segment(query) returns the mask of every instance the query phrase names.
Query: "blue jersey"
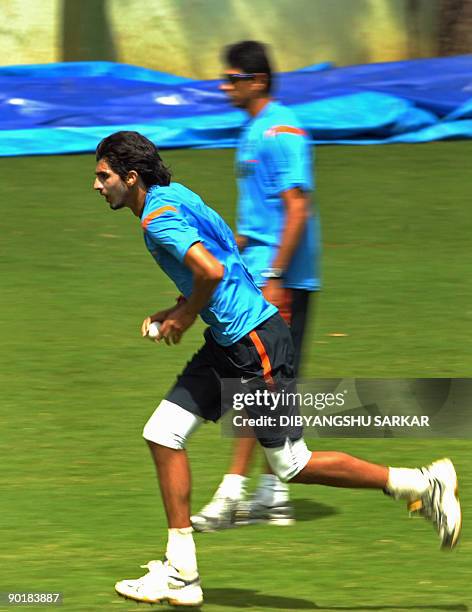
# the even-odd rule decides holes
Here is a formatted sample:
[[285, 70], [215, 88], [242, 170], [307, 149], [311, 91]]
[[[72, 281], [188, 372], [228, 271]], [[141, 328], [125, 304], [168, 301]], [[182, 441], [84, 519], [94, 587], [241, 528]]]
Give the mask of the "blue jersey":
[[[281, 195], [284, 191], [297, 187], [307, 192], [313, 191], [311, 148], [306, 135], [292, 111], [276, 102], [269, 102], [259, 114], [248, 122], [239, 141], [236, 158], [236, 167], [239, 193], [237, 230], [239, 234], [248, 238], [248, 245], [242, 252], [243, 259], [260, 287], [266, 282], [261, 273], [272, 264], [280, 244], [285, 222], [284, 204]], [[284, 283], [286, 287], [309, 290], [320, 289], [319, 266], [320, 234], [319, 219], [312, 209], [299, 244], [284, 275]]]
[[141, 219], [145, 243], [152, 256], [162, 269], [172, 280], [183, 295], [187, 298], [192, 292], [193, 274], [183, 263], [186, 253], [193, 244], [200, 242], [225, 268], [223, 278], [217, 287], [208, 304], [200, 313], [201, 318], [209, 325], [216, 341], [223, 346], [231, 345], [278, 311], [265, 300], [241, 259], [231, 230], [219, 215], [205, 204], [197, 194], [177, 183], [172, 183], [167, 187], [153, 186], [147, 193]]

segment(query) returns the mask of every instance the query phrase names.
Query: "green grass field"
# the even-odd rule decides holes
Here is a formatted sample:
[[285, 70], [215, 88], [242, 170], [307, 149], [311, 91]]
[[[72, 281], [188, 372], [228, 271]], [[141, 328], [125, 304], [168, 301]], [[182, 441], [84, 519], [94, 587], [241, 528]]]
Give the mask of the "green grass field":
[[[92, 190], [94, 158], [83, 156], [0, 159], [2, 223], [1, 388], [1, 553], [0, 591], [63, 591], [65, 611], [138, 610], [144, 606], [115, 597], [112, 584], [118, 579], [141, 575], [139, 565], [164, 554], [166, 527], [153, 467], [141, 437], [142, 426], [201, 339], [202, 325], [192, 328], [178, 347], [154, 346], [140, 339], [139, 328], [144, 315], [172, 303], [176, 292], [145, 251], [138, 221], [126, 211], [114, 212]], [[471, 325], [472, 321], [472, 207], [472, 176], [467, 167], [472, 142], [407, 146], [363, 147], [320, 147], [317, 151], [318, 194], [324, 232], [324, 286], [307, 344], [306, 375], [323, 377], [468, 377], [472, 369]], [[465, 520], [462, 541], [454, 553], [441, 553], [432, 527], [423, 520], [409, 520], [403, 506], [375, 492], [349, 491], [297, 485], [291, 487], [299, 521], [293, 528], [254, 527], [196, 537], [207, 612], [256, 611], [272, 612], [302, 610], [414, 612], [472, 610], [472, 548], [468, 515], [472, 500], [471, 441], [394, 439], [313, 440], [312, 448], [338, 448], [384, 464], [417, 465], [446, 454], [454, 458], [460, 478]], [[181, 151], [164, 152], [177, 178], [198, 192], [232, 223], [234, 211], [233, 151]], [[215, 426], [207, 425], [196, 434], [189, 446], [194, 482], [193, 509], [207, 501], [225, 468], [231, 446]]]

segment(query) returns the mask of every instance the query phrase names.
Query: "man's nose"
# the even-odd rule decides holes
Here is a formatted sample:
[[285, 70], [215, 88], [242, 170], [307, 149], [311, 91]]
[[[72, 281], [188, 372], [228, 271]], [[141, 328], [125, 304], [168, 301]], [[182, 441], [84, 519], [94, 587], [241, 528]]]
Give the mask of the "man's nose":
[[95, 178], [93, 185], [93, 189], [96, 190], [101, 190], [102, 188], [102, 186], [98, 178]]

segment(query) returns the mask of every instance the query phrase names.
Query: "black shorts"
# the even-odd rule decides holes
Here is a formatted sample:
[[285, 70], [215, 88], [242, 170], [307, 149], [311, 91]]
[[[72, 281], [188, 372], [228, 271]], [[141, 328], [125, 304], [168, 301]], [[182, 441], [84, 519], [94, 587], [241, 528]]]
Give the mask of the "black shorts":
[[314, 299], [314, 292], [300, 289], [295, 289], [285, 288], [286, 299], [285, 307], [281, 309], [281, 313], [284, 319], [290, 327], [295, 354], [294, 359], [294, 364], [295, 376], [299, 376], [300, 364], [302, 357], [303, 341], [307, 325], [310, 304]]
[[[286, 395], [294, 390], [295, 385], [294, 370], [294, 349], [290, 330], [280, 315], [276, 313], [234, 344], [227, 346], [222, 346], [215, 341], [209, 328], [204, 333], [205, 343], [187, 364], [165, 399], [206, 420], [216, 421], [233, 407], [229, 399], [235, 392], [251, 393], [271, 391]], [[278, 426], [280, 414], [291, 416], [298, 413], [298, 406], [293, 403], [277, 409], [277, 422], [274, 427], [270, 426], [254, 427], [254, 433], [263, 446], [276, 447], [283, 445], [287, 437], [294, 442], [302, 437], [302, 428], [290, 425]], [[269, 405], [265, 402], [263, 406], [245, 406], [248, 417], [275, 416]]]

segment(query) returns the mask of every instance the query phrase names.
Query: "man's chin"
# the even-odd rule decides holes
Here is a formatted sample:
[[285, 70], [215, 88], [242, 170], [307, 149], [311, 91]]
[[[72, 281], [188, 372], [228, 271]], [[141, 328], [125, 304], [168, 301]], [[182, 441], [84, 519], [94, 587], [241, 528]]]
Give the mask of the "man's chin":
[[116, 203], [109, 202], [109, 205], [110, 209], [114, 210], [118, 210], [124, 207], [125, 205], [125, 204], [120, 202]]

